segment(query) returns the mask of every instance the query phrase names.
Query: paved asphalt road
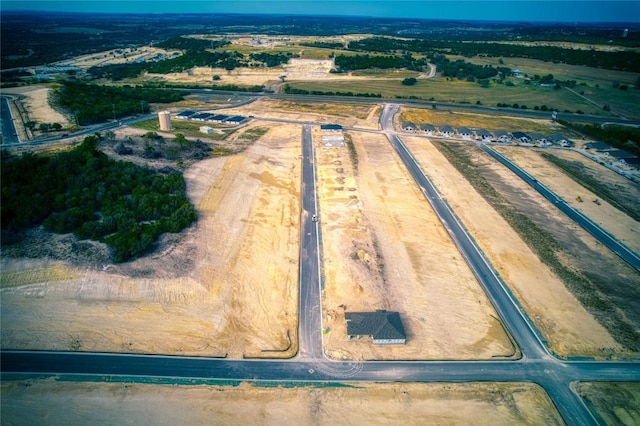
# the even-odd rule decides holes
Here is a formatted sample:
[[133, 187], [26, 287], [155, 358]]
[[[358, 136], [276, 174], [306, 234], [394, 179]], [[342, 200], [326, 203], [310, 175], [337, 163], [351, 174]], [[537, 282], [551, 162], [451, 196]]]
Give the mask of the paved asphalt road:
[[549, 189], [504, 156], [485, 144], [480, 144], [482, 149], [507, 167], [532, 187], [583, 228], [594, 236], [598, 240], [637, 270], [640, 271], [640, 256], [620, 242], [590, 219], [577, 210], [572, 208], [556, 194]]
[[321, 326], [320, 281], [318, 222], [312, 220], [315, 214], [317, 218], [315, 159], [310, 125], [304, 125], [302, 136], [302, 173], [301, 194], [302, 206], [300, 230], [300, 300], [299, 323], [299, 357], [317, 359], [323, 358]]
[[15, 125], [9, 106], [9, 101], [10, 97], [6, 96], [0, 96], [0, 133], [2, 136], [2, 140], [1, 138], [3, 144], [10, 144], [19, 143], [19, 140], [17, 136]]
[[453, 212], [420, 170], [419, 166], [392, 129], [391, 123], [398, 106], [386, 106], [381, 122], [391, 143], [422, 190], [467, 261], [492, 302], [505, 325], [522, 352], [523, 358], [516, 360], [470, 361], [367, 362], [339, 362], [327, 360], [322, 353], [319, 246], [319, 225], [308, 217], [318, 213], [315, 191], [315, 177], [314, 158], [309, 125], [303, 125], [302, 205], [301, 220], [299, 355], [292, 360], [282, 361], [260, 360], [230, 360], [211, 358], [147, 355], [32, 351], [0, 351], [0, 366], [4, 380], [27, 374], [45, 376], [61, 374], [78, 375], [90, 380], [96, 376], [124, 376], [133, 381], [137, 377], [289, 381], [461, 382], [479, 381], [496, 382], [534, 382], [543, 387], [556, 405], [566, 423], [572, 425], [588, 425], [597, 423], [580, 399], [570, 388], [570, 383], [577, 381], [640, 381], [640, 362], [579, 362], [561, 361], [548, 354], [536, 331], [473, 241], [466, 233]]

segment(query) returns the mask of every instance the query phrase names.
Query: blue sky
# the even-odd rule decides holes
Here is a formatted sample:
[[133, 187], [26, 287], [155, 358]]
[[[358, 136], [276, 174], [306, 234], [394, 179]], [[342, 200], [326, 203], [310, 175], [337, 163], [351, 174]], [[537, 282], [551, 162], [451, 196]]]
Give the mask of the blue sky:
[[165, 13], [258, 13], [361, 16], [475, 20], [571, 22], [640, 22], [640, 0], [615, 1], [599, 0], [491, 0], [487, 1], [479, 0], [406, 0], [400, 1], [378, 0], [236, 0], [210, 1], [143, 0], [115, 1], [103, 0], [69, 0], [65, 1], [53, 0], [0, 0], [0, 10], [34, 10], [88, 12]]

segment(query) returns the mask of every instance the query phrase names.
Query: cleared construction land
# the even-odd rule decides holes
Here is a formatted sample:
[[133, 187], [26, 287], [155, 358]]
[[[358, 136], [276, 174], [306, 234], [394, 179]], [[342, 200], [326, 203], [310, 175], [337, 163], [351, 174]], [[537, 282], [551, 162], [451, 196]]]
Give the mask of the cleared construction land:
[[36, 381], [3, 382], [1, 386], [3, 424], [46, 424], [53, 415], [59, 424], [120, 424], [124, 422], [135, 424], [210, 424], [214, 425], [245, 424], [285, 425], [386, 424], [421, 425], [428, 419], [430, 424], [463, 424], [474, 418], [474, 424], [483, 425], [540, 424], [551, 425], [564, 424], [546, 393], [536, 385], [527, 383], [496, 384], [492, 383], [446, 384], [376, 384], [348, 383], [327, 387], [304, 386], [298, 387], [259, 387], [254, 385], [224, 386], [213, 383], [176, 386], [164, 386], [156, 384], [104, 383], [79, 383], [48, 380]]

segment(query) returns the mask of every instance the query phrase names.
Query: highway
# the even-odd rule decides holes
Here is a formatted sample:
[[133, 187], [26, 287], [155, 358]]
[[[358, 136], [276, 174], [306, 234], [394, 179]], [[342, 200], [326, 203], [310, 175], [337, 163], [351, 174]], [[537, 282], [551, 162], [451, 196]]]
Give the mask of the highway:
[[574, 209], [556, 194], [507, 158], [490, 147], [485, 144], [479, 144], [482, 149], [508, 168], [542, 195], [559, 209], [608, 248], [619, 256], [637, 270], [640, 271], [640, 256], [627, 247], [578, 210]]
[[615, 361], [562, 361], [549, 354], [543, 339], [454, 213], [446, 201], [442, 199], [420, 168], [429, 166], [417, 163], [393, 129], [393, 117], [399, 105], [385, 105], [381, 121], [384, 132], [447, 230], [472, 270], [522, 354], [521, 359], [480, 361], [336, 362], [325, 358], [323, 351], [321, 297], [321, 220], [313, 221], [313, 215], [320, 216], [317, 202], [315, 161], [310, 124], [302, 124], [301, 218], [300, 223], [300, 282], [298, 355], [290, 360], [229, 360], [219, 358], [77, 352], [15, 351], [5, 350], [0, 353], [0, 364], [3, 380], [14, 378], [68, 375], [90, 381], [100, 377], [117, 376], [134, 381], [138, 378], [181, 378], [216, 380], [306, 382], [347, 382], [355, 381], [394, 382], [533, 382], [543, 387], [556, 406], [566, 423], [570, 425], [589, 425], [598, 423], [569, 385], [577, 381], [640, 381], [640, 363]]

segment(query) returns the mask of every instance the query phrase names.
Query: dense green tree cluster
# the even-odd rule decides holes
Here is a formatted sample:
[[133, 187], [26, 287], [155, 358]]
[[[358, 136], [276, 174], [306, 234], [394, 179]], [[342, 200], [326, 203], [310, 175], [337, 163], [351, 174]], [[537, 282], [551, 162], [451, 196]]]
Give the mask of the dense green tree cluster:
[[230, 42], [226, 40], [208, 40], [177, 36], [155, 44], [154, 46], [160, 48], [169, 50], [173, 49], [184, 50], [182, 51], [191, 50], [201, 51], [209, 48], [213, 49], [230, 44]]
[[112, 250], [114, 262], [122, 262], [137, 256], [148, 250], [163, 232], [179, 232], [197, 219], [197, 213], [186, 196], [184, 178], [179, 174], [164, 175], [132, 163], [112, 160], [95, 148], [96, 136], [91, 136], [75, 149], [46, 158], [30, 154], [8, 160], [2, 164], [1, 221], [3, 230], [14, 233], [32, 226], [44, 224], [45, 228], [56, 233], [73, 233], [80, 238], [105, 242]]
[[424, 59], [415, 59], [410, 54], [389, 56], [374, 56], [366, 54], [364, 55], [337, 55], [335, 58], [335, 64], [339, 71], [346, 71], [362, 69], [377, 68], [381, 69], [400, 68], [405, 68], [413, 70], [421, 70], [423, 66], [428, 62]]
[[149, 113], [149, 103], [167, 103], [180, 101], [185, 93], [176, 91], [142, 87], [122, 86], [124, 87], [104, 86], [68, 82], [64, 84], [56, 93], [56, 101], [63, 108], [75, 114], [79, 123], [83, 125], [95, 123], [140, 113]]
[[292, 52], [271, 54], [263, 52], [259, 53], [250, 54], [250, 58], [255, 61], [259, 62], [265, 66], [270, 67], [274, 67], [288, 62], [292, 58], [296, 58], [300, 55], [290, 53]]
[[506, 57], [520, 57], [578, 65], [584, 65], [592, 67], [636, 72], [640, 72], [640, 52], [630, 51], [603, 51], [567, 48], [554, 46], [527, 46], [494, 42], [482, 42], [470, 43], [461, 41], [414, 39], [400, 39], [384, 37], [374, 37], [350, 42], [349, 49], [359, 51], [382, 52], [415, 52], [430, 55], [434, 53], [460, 55], [468, 57], [479, 56]]
[[451, 61], [443, 55], [439, 54], [434, 54], [430, 60], [436, 65], [439, 72], [446, 77], [454, 77], [460, 79], [469, 79], [470, 76], [479, 80], [492, 78], [500, 74], [503, 78], [511, 73], [511, 69], [507, 67], [499, 67], [495, 68], [490, 65], [479, 65], [470, 63], [460, 59], [455, 61]]
[[105, 78], [110, 79], [113, 81], [118, 81], [129, 78], [136, 78], [145, 70], [150, 66], [145, 63], [123, 63], [121, 64], [112, 64], [101, 66], [94, 66], [88, 69], [88, 71], [94, 78]]
[[605, 142], [617, 148], [628, 151], [640, 157], [640, 129], [632, 127], [612, 125], [602, 126], [598, 124], [583, 124], [559, 120], [560, 123], [576, 130], [596, 140]]
[[319, 48], [340, 49], [344, 49], [345, 46], [343, 42], [338, 42], [318, 41], [315, 41], [311, 42], [304, 42], [298, 43], [302, 46], [312, 47]]
[[164, 60], [153, 64], [147, 65], [146, 70], [151, 73], [164, 74], [184, 71], [196, 67], [204, 67], [223, 68], [227, 70], [232, 70], [238, 67], [245, 67], [249, 65], [245, 59], [244, 55], [236, 51], [231, 52], [225, 51], [193, 50], [188, 50], [183, 55], [173, 58]]

